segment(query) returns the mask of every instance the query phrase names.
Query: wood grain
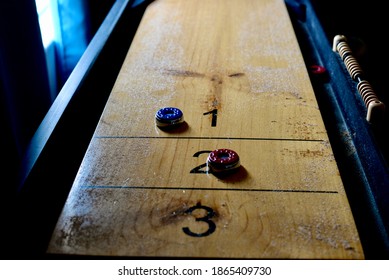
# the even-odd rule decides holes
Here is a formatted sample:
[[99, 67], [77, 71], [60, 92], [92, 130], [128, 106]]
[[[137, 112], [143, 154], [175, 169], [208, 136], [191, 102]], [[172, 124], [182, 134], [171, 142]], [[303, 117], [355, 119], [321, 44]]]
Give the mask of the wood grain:
[[[350, 208], [304, 62], [284, 2], [280, 0], [211, 0], [156, 0], [147, 8], [88, 149], [53, 235], [48, 249], [48, 253], [103, 256], [223, 258], [360, 259], [364, 256]], [[220, 148], [231, 148], [239, 154], [242, 166], [236, 173], [225, 176], [217, 176], [204, 167], [195, 169], [206, 162], [207, 152]], [[157, 109], [174, 105], [184, 112], [185, 123], [177, 129], [163, 131], [155, 126], [154, 117]], [[217, 124], [212, 126], [212, 114], [205, 114], [217, 108]]]

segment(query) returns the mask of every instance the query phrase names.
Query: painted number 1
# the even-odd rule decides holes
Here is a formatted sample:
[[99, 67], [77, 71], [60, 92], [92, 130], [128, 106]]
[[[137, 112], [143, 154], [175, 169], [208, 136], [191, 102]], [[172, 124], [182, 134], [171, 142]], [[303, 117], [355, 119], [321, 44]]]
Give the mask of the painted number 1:
[[212, 118], [211, 125], [212, 127], [216, 127], [217, 121], [217, 117], [218, 109], [214, 109], [208, 112], [203, 113], [203, 115], [207, 115], [212, 114]]

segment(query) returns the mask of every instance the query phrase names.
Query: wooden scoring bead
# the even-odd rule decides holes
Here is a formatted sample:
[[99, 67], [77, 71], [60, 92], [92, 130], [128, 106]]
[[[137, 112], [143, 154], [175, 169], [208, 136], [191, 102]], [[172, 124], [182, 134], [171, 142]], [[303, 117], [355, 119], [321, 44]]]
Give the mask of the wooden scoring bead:
[[371, 123], [373, 123], [377, 120], [383, 119], [383, 115], [385, 110], [385, 106], [377, 97], [372, 87], [368, 81], [364, 80], [360, 81], [357, 85], [358, 90], [361, 95], [364, 102], [366, 106], [367, 110], [366, 120]]
[[357, 61], [352, 54], [351, 49], [347, 43], [346, 37], [342, 35], [336, 35], [333, 40], [333, 51], [338, 52], [346, 67], [351, 77], [354, 81], [358, 82], [357, 88], [365, 104], [367, 111], [366, 120], [371, 123], [379, 122], [383, 117], [385, 109], [385, 105], [378, 99], [372, 87], [368, 81], [364, 80], [363, 76], [364, 74], [362, 69]]

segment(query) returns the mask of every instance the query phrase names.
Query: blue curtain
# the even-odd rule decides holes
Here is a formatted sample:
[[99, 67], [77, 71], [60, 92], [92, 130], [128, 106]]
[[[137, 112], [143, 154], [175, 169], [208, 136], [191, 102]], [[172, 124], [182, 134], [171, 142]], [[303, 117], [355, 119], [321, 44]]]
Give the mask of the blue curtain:
[[[5, 185], [11, 187], [15, 182], [15, 175], [26, 148], [33, 135], [53, 102], [53, 97], [50, 88], [50, 78], [54, 77], [58, 92], [71, 72], [86, 48], [90, 40], [87, 1], [79, 0], [50, 0], [58, 16], [55, 23], [56, 29], [56, 38], [54, 44], [55, 55], [53, 61], [47, 61], [47, 51], [43, 45], [35, 0], [19, 0], [17, 1], [0, 1], [0, 127], [1, 131], [0, 146], [3, 150], [2, 155], [3, 167], [0, 172]], [[56, 72], [54, 76], [47, 70], [54, 68]], [[54, 66], [48, 67], [53, 62]]]
[[37, 3], [39, 19], [45, 50], [47, 66], [49, 73], [49, 78], [52, 102], [69, 76], [85, 50], [91, 38], [91, 34], [89, 10], [89, 0], [33, 0]]
[[51, 104], [47, 69], [44, 62], [45, 58], [37, 16], [35, 2], [30, 0], [21, 0], [17, 1], [0, 1], [0, 126], [1, 132], [0, 143], [3, 165], [1, 177], [6, 180], [5, 187], [13, 184], [13, 176], [26, 147], [32, 136], [49, 108]]
[[55, 6], [54, 16], [57, 23], [55, 42], [57, 54], [58, 69], [60, 81], [61, 86], [65, 82], [68, 77], [84, 52], [91, 38], [90, 24], [87, 1], [79, 0], [53, 0], [52, 2]]

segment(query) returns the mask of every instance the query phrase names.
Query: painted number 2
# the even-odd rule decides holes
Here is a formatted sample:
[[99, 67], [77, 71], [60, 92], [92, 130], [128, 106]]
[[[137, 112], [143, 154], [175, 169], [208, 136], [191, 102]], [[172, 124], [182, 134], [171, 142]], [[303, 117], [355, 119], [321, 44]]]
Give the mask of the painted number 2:
[[[205, 163], [202, 164], [197, 166], [192, 169], [191, 169], [190, 173], [194, 173], [209, 174], [213, 172], [207, 168], [207, 164]], [[194, 154], [193, 157], [198, 157], [202, 154], [208, 154], [212, 152], [213, 151], [204, 150], [203, 151], [199, 151]]]
[[193, 214], [191, 213], [198, 209], [202, 209], [206, 211], [205, 215], [201, 217], [196, 217], [195, 221], [198, 222], [204, 222], [208, 224], [208, 228], [205, 232], [199, 233], [195, 233], [191, 231], [188, 227], [183, 227], [182, 229], [184, 233], [190, 236], [195, 237], [203, 237], [207, 236], [211, 234], [215, 231], [216, 227], [216, 224], [211, 220], [215, 215], [215, 213], [212, 208], [205, 206], [204, 206], [199, 203], [198, 204], [190, 208], [185, 211], [186, 214]]

